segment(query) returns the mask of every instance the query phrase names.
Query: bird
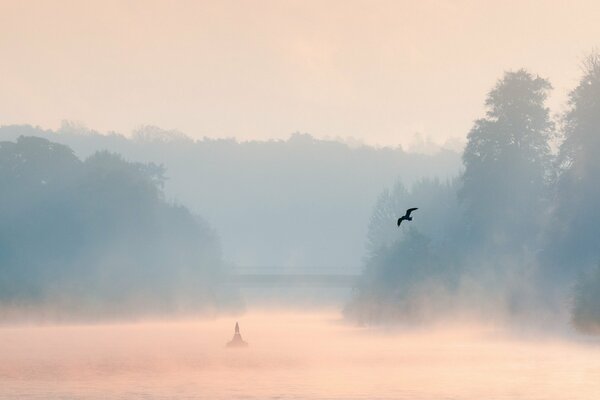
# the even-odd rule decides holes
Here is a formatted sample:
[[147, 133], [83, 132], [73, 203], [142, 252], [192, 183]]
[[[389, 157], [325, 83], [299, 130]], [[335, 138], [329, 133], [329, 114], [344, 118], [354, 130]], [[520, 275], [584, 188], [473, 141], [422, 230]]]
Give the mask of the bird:
[[402, 221], [406, 220], [407, 221], [412, 221], [412, 217], [410, 216], [413, 211], [418, 210], [418, 208], [409, 208], [408, 210], [407, 208], [405, 215], [399, 218], [397, 222], [397, 226], [399, 227], [400, 226]]

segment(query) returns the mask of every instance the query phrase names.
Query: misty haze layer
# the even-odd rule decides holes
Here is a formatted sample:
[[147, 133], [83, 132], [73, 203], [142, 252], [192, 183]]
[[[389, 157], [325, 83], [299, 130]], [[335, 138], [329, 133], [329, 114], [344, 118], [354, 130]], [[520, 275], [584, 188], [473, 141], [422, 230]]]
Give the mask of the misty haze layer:
[[597, 400], [600, 386], [597, 373], [600, 368], [600, 349], [593, 340], [564, 340], [536, 335], [532, 338], [516, 337], [502, 327], [485, 325], [452, 325], [437, 329], [416, 329], [412, 330], [363, 328], [341, 323], [338, 311], [289, 311], [270, 312], [251, 310], [239, 320], [242, 335], [250, 344], [240, 352], [225, 347], [224, 342], [229, 339], [238, 318], [224, 317], [208, 320], [191, 319], [138, 321], [134, 323], [79, 325], [20, 326], [0, 329], [0, 395], [1, 399], [36, 400], [82, 399], [91, 400], [142, 398], [146, 400], [184, 399], [189, 400], [260, 400], [281, 398], [292, 400], [425, 400], [438, 399]]
[[150, 127], [141, 128], [129, 139], [118, 134], [102, 135], [71, 124], [65, 124], [57, 133], [27, 126], [7, 126], [0, 128], [0, 139], [13, 140], [20, 135], [42, 136], [71, 147], [81, 157], [86, 157], [99, 150], [115, 151], [131, 161], [160, 163], [166, 168], [165, 194], [202, 216], [216, 229], [223, 245], [224, 257], [242, 269], [267, 272], [281, 272], [286, 270], [316, 273], [323, 272], [357, 273], [365, 252], [365, 238], [371, 208], [381, 190], [397, 179], [409, 184], [423, 177], [438, 177], [443, 180], [455, 177], [460, 169], [460, 156], [455, 152], [443, 149], [432, 155], [406, 153], [400, 148], [353, 147], [336, 141], [317, 140], [309, 135], [295, 133], [288, 141], [244, 142], [204, 139], [195, 142], [181, 133]]
[[[363, 273], [345, 309], [346, 317], [361, 323], [421, 322], [461, 316], [517, 321], [521, 323], [563, 324], [569, 312], [575, 326], [585, 332], [600, 332], [600, 214], [598, 210], [600, 165], [600, 56], [592, 54], [584, 64], [584, 74], [578, 86], [571, 91], [567, 111], [554, 118], [546, 103], [552, 87], [549, 81], [525, 70], [507, 71], [485, 97], [486, 113], [472, 125], [460, 167], [456, 153], [443, 150], [433, 155], [408, 154], [399, 149], [348, 146], [340, 142], [317, 140], [307, 134], [295, 134], [288, 141], [240, 142], [233, 140], [192, 140], [177, 132], [145, 126], [129, 138], [115, 134], [104, 136], [69, 123], [56, 133], [27, 126], [0, 127], [0, 137], [11, 140], [20, 135], [37, 135], [70, 145], [86, 161], [81, 161], [66, 147], [36, 137], [3, 143], [3, 186], [17, 189], [4, 199], [6, 214], [2, 238], [5, 293], [9, 300], [60, 293], [54, 289], [73, 278], [71, 290], [85, 290], [86, 281], [97, 289], [116, 275], [124, 285], [105, 285], [119, 295], [141, 299], [157, 288], [171, 301], [157, 300], [157, 307], [180, 307], [182, 293], [205, 304], [218, 304], [217, 278], [223, 266], [215, 235], [203, 222], [194, 222], [188, 209], [165, 202], [162, 190], [208, 220], [223, 239], [224, 257], [241, 270], [257, 272], [353, 273], [363, 266]], [[81, 253], [94, 262], [85, 266], [102, 274], [77, 277]], [[409, 207], [418, 207], [413, 220], [397, 228], [394, 221]], [[56, 229], [63, 222], [76, 229]], [[106, 151], [116, 151], [134, 163]]]
[[0, 64], [0, 118], [3, 124], [30, 124], [57, 129], [63, 119], [84, 121], [96, 130], [127, 132], [142, 123], [181, 129], [194, 138], [234, 136], [240, 140], [284, 139], [295, 129], [319, 137], [335, 136], [354, 137], [371, 144], [407, 145], [416, 130], [440, 144], [453, 137], [464, 138], [473, 120], [482, 112], [480, 97], [505, 69], [526, 66], [551, 80], [556, 88], [550, 99], [552, 106], [563, 103], [567, 90], [580, 74], [575, 60], [598, 44], [600, 3], [594, 0], [448, 1], [379, 0], [375, 1], [335, 0], [271, 1], [204, 0], [200, 1], [88, 0], [84, 2], [56, 0], [52, 1], [3, 1], [0, 16], [0, 52], [6, 61]]

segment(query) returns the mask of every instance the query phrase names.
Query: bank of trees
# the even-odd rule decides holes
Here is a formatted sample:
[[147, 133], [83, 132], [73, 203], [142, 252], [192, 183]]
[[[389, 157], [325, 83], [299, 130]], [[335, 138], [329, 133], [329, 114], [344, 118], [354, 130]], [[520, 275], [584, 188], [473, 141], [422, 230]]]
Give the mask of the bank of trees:
[[101, 149], [121, 154], [130, 161], [160, 163], [166, 167], [165, 196], [176, 199], [192, 211], [201, 215], [218, 231], [226, 258], [241, 268], [290, 270], [299, 273], [325, 269], [356, 272], [360, 270], [364, 239], [371, 206], [382, 188], [398, 175], [407, 184], [426, 176], [455, 176], [460, 167], [460, 153], [446, 149], [430, 155], [405, 152], [400, 148], [380, 148], [364, 145], [349, 145], [339, 141], [318, 139], [307, 134], [293, 134], [286, 140], [240, 142], [233, 139], [191, 139], [179, 133], [152, 127], [142, 127], [129, 137], [117, 134], [103, 135], [73, 124], [65, 123], [58, 131], [46, 131], [29, 126], [0, 126], [0, 140], [15, 140], [19, 135], [44, 137], [72, 148], [78, 157], [85, 158]]
[[[505, 73], [485, 99], [486, 115], [473, 124], [463, 156], [464, 170], [456, 181], [430, 186], [427, 198], [436, 199], [432, 203], [417, 197], [419, 186], [407, 190], [398, 185], [382, 194], [375, 206], [368, 236], [369, 255], [366, 259], [364, 274], [346, 311], [348, 315], [361, 321], [414, 320], [465, 312], [496, 317], [500, 314], [513, 318], [533, 318], [554, 313], [570, 302], [573, 322], [579, 329], [591, 331], [600, 325], [600, 282], [597, 266], [600, 260], [600, 142], [600, 57], [592, 54], [585, 62], [584, 74], [578, 86], [570, 93], [568, 111], [554, 121], [545, 103], [552, 84], [526, 70]], [[420, 206], [413, 224], [394, 232], [394, 221], [407, 207]], [[435, 215], [435, 225], [428, 221], [428, 215]]]
[[159, 165], [128, 162], [115, 153], [97, 152], [83, 161], [76, 157], [69, 147], [40, 138], [21, 136], [14, 142], [0, 142], [0, 262], [0, 308], [4, 313], [13, 310], [33, 310], [72, 317], [122, 316], [132, 314], [182, 311], [197, 312], [214, 310], [224, 304], [225, 293], [219, 293], [218, 284], [223, 267], [218, 239], [212, 229], [201, 219], [193, 215], [184, 207], [166, 202], [162, 193], [164, 170]]

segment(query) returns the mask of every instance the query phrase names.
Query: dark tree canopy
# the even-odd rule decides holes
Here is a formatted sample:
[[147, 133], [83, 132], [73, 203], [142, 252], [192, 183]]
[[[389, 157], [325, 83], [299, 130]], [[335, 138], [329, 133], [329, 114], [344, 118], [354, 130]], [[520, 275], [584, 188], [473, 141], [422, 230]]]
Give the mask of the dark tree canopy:
[[559, 158], [560, 166], [557, 190], [557, 205], [553, 234], [557, 239], [555, 257], [565, 264], [571, 264], [571, 270], [578, 271], [573, 264], [589, 266], [597, 265], [600, 254], [600, 199], [600, 55], [594, 54], [587, 58], [584, 64], [584, 72], [578, 86], [569, 94], [569, 108], [563, 119], [563, 130], [564, 140], [560, 148]]
[[507, 72], [488, 95], [485, 103], [488, 109], [485, 118], [476, 121], [468, 136], [468, 141], [463, 157], [465, 168], [462, 178], [462, 187], [459, 194], [466, 208], [466, 216], [472, 238], [496, 246], [515, 246], [512, 232], [529, 233], [520, 237], [534, 238], [540, 223], [540, 211], [544, 209], [544, 200], [547, 196], [547, 181], [550, 161], [549, 142], [554, 127], [545, 104], [547, 94], [551, 87], [549, 82], [524, 70]]
[[106, 152], [96, 153], [84, 161], [79, 160], [68, 147], [35, 137], [20, 137], [17, 142], [0, 142], [0, 184], [4, 189], [0, 201], [0, 303], [4, 306], [21, 306], [52, 305], [54, 311], [69, 314], [120, 314], [132, 312], [154, 312], [183, 309], [198, 310], [217, 306], [215, 287], [222, 265], [218, 241], [214, 233], [206, 224], [183, 207], [169, 204], [164, 200], [161, 189], [164, 172], [161, 166], [126, 162], [118, 155]]

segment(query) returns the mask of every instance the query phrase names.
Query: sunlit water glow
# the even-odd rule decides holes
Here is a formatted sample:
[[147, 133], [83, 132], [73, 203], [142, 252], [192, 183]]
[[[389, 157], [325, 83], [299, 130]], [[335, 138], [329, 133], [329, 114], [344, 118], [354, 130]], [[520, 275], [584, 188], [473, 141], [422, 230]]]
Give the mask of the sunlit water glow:
[[560, 340], [556, 338], [515, 338], [491, 328], [442, 328], [405, 331], [361, 328], [343, 323], [336, 312], [271, 312], [251, 312], [239, 318], [242, 336], [251, 344], [247, 349], [227, 349], [224, 344], [231, 339], [236, 319], [157, 321], [122, 324], [51, 326], [21, 326], [0, 328], [0, 399], [382, 399], [600, 399], [600, 346], [593, 340]]

